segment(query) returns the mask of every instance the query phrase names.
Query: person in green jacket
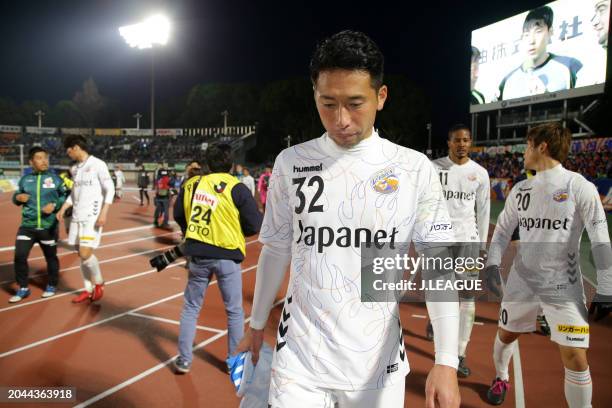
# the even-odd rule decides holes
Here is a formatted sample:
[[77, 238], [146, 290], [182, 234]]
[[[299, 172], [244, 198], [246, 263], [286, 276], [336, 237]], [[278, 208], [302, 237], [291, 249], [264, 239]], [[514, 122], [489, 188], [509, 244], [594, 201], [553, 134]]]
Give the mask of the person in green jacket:
[[22, 207], [22, 221], [17, 233], [15, 248], [14, 265], [16, 277], [19, 288], [15, 296], [10, 298], [9, 303], [15, 303], [20, 301], [31, 294], [28, 284], [28, 274], [29, 270], [27, 260], [32, 247], [37, 242], [40, 246], [46, 259], [49, 278], [48, 283], [41, 297], [49, 297], [55, 295], [59, 277], [59, 261], [57, 256], [58, 224], [55, 214], [61, 207], [66, 198], [67, 190], [63, 180], [54, 173], [49, 171], [49, 156], [47, 151], [40, 147], [32, 147], [29, 152], [29, 162], [34, 172], [24, 176], [19, 180], [18, 189], [13, 196], [13, 203]]

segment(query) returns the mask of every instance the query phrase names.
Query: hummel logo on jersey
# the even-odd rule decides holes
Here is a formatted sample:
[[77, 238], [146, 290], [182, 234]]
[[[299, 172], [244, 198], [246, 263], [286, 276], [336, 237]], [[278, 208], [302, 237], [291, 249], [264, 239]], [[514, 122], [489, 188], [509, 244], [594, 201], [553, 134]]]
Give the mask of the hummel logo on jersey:
[[532, 187], [526, 188], [519, 187], [519, 191], [529, 191], [533, 189]]
[[537, 229], [558, 230], [562, 229], [564, 230], [568, 230], [568, 226], [567, 226], [569, 221], [568, 217], [563, 220], [554, 220], [546, 218], [519, 217], [519, 226], [524, 228], [528, 231], [533, 228]]
[[323, 163], [318, 164], [320, 165], [310, 166], [306, 166], [298, 167], [294, 165], [293, 168], [293, 172], [296, 173], [309, 172], [322, 171], [323, 169]]
[[[314, 247], [316, 245], [318, 253], [323, 253], [323, 248], [332, 246], [334, 243], [339, 247], [346, 248], [352, 246], [359, 248], [362, 243], [372, 243], [380, 248], [388, 242], [391, 249], [394, 249], [395, 237], [398, 232], [397, 228], [393, 227], [389, 235], [386, 230], [371, 231], [369, 228], [359, 228], [352, 230], [347, 227], [340, 227], [335, 231], [329, 227], [322, 227], [304, 226], [301, 219], [298, 223], [300, 234], [296, 242], [299, 244], [303, 239], [305, 245]], [[386, 238], [390, 238], [390, 241], [385, 241]]]

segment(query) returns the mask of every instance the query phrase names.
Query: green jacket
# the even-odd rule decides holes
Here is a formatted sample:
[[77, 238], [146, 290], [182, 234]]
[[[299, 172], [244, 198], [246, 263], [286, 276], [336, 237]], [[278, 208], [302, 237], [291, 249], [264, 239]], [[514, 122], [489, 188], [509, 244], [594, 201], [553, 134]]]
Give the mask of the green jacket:
[[[21, 227], [41, 229], [49, 229], [54, 228], [57, 224], [56, 214], [64, 203], [67, 197], [67, 189], [62, 179], [54, 173], [49, 171], [39, 173], [34, 173], [24, 176], [20, 179], [18, 184], [19, 188], [13, 195], [13, 203], [17, 205], [23, 205]], [[55, 203], [55, 210], [50, 214], [45, 214], [41, 211], [48, 203]], [[16, 200], [16, 195], [25, 193], [30, 196], [27, 203], [21, 203]]]

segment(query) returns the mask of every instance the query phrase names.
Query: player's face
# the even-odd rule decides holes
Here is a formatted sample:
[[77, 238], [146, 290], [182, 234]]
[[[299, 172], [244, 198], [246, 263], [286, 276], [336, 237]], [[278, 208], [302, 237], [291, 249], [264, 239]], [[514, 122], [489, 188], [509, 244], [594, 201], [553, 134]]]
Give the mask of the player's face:
[[547, 47], [550, 41], [550, 37], [551, 33], [546, 25], [543, 21], [535, 21], [528, 24], [523, 31], [521, 43], [522, 51], [526, 57], [526, 61], [534, 65], [543, 62], [542, 60], [547, 51]]
[[448, 140], [449, 154], [451, 157], [451, 159], [463, 159], [468, 157], [469, 152], [472, 142], [471, 135], [469, 131], [465, 129], [461, 129], [452, 132]]
[[607, 48], [608, 42], [609, 21], [610, 17], [610, 0], [593, 0], [594, 9], [595, 13], [591, 20], [593, 27], [598, 34], [598, 38], [599, 44], [606, 48]]
[[546, 143], [544, 142], [537, 146], [535, 146], [532, 140], [527, 140], [527, 146], [524, 153], [524, 165], [525, 169], [530, 170], [536, 170], [536, 166], [538, 162], [542, 159], [545, 153], [546, 147]]
[[479, 71], [479, 61], [477, 60], [472, 60], [471, 63], [471, 77], [470, 75], [471, 83], [471, 90], [473, 90], [478, 79]]
[[77, 145], [75, 145], [75, 146], [67, 148], [66, 151], [67, 154], [71, 160], [78, 161], [78, 159], [80, 156], [80, 147]]
[[387, 87], [383, 85], [377, 90], [372, 87], [370, 74], [364, 71], [337, 69], [321, 72], [314, 87], [314, 95], [316, 104], [322, 123], [328, 134], [339, 146], [347, 148], [352, 147], [371, 135], [377, 111], [382, 109], [387, 96]]
[[42, 172], [48, 170], [49, 166], [49, 161], [48, 154], [44, 152], [37, 152], [30, 161], [30, 164], [33, 169], [37, 172]]

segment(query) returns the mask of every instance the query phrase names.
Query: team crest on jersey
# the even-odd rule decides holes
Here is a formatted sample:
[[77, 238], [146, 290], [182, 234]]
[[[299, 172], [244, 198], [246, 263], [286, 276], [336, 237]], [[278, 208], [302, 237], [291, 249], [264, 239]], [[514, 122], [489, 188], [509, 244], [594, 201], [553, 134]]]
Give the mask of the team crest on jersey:
[[370, 179], [370, 184], [375, 191], [381, 194], [390, 194], [398, 190], [399, 186], [399, 179], [395, 173], [393, 167], [389, 167], [385, 169], [380, 171], [379, 171], [373, 175]]
[[469, 181], [473, 181], [472, 182], [477, 180], [477, 176], [475, 174], [471, 174], [467, 177]]
[[53, 181], [53, 178], [49, 177], [43, 181], [43, 188], [55, 188], [55, 185]]
[[565, 202], [568, 198], [568, 194], [567, 190], [563, 189], [559, 190], [558, 190], [553, 193], [553, 200], [557, 202]]

